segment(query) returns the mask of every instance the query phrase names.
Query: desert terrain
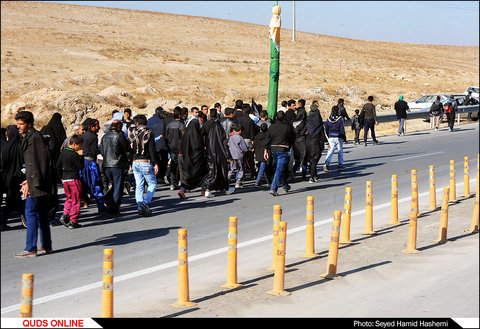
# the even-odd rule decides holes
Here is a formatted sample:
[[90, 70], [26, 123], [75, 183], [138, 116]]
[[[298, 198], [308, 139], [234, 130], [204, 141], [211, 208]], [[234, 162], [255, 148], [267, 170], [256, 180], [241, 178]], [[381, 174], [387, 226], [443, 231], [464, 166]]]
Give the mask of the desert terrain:
[[[252, 98], [266, 108], [268, 94], [269, 56], [268, 23], [259, 25], [216, 19], [159, 13], [62, 4], [1, 1], [1, 126], [12, 124], [16, 112], [25, 109], [35, 112], [37, 128], [46, 124], [54, 112], [62, 113], [67, 132], [71, 132], [73, 125], [93, 116], [103, 122], [110, 120], [112, 110], [129, 107], [137, 113], [152, 114], [158, 105], [169, 111], [176, 105], [189, 107], [220, 102], [223, 108], [233, 105], [237, 98], [251, 103]], [[479, 85], [479, 47], [448, 46], [401, 43], [358, 40], [296, 31], [296, 41], [292, 41], [290, 29], [281, 29], [279, 100], [306, 98], [308, 108], [313, 100], [319, 100], [324, 119], [339, 97], [344, 98], [347, 110], [350, 115], [364, 104], [368, 95], [374, 95], [378, 113], [393, 113], [393, 105], [401, 94], [408, 102], [426, 93], [462, 93], [470, 85]], [[380, 124], [377, 130], [380, 135], [396, 132], [396, 124]], [[421, 120], [411, 120], [410, 129], [424, 129], [429, 125]]]

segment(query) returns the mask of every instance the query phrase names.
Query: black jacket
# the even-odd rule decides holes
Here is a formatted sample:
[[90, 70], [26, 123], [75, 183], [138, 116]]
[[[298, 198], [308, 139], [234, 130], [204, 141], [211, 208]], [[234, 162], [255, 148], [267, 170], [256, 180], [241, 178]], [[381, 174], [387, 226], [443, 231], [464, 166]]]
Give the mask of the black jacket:
[[400, 100], [396, 102], [394, 106], [396, 113], [397, 119], [406, 119], [407, 117], [407, 110], [409, 110], [409, 107], [406, 101], [402, 100]]
[[169, 123], [166, 129], [165, 140], [165, 144], [169, 152], [176, 154], [180, 153], [181, 148], [181, 144], [184, 128], [184, 124], [181, 120], [176, 120]]
[[80, 180], [80, 175], [79, 171], [83, 169], [84, 165], [83, 156], [79, 155], [76, 151], [67, 147], [61, 152], [58, 160], [56, 164], [56, 167], [58, 171], [59, 177], [64, 180], [71, 179], [75, 179]]
[[110, 168], [108, 167], [127, 169], [129, 166], [129, 156], [131, 149], [129, 144], [123, 132], [114, 129], [110, 129], [102, 138], [100, 147], [100, 151], [102, 155], [103, 159], [102, 166], [105, 168]]
[[294, 145], [295, 139], [295, 134], [291, 125], [285, 122], [281, 122], [277, 121], [277, 122], [273, 123], [268, 130], [268, 135], [270, 136], [271, 142], [270, 148], [272, 152], [283, 151], [289, 151], [290, 147]]
[[81, 148], [83, 151], [83, 155], [87, 158], [96, 159], [97, 155], [101, 153], [98, 147], [98, 135], [90, 130], [89, 130], [82, 134], [82, 138], [83, 142]]
[[48, 143], [37, 129], [31, 128], [24, 137], [22, 143], [22, 148], [23, 156], [26, 172], [26, 178], [29, 188], [29, 196], [33, 198], [45, 196], [49, 195], [50, 185], [49, 156], [48, 147]]

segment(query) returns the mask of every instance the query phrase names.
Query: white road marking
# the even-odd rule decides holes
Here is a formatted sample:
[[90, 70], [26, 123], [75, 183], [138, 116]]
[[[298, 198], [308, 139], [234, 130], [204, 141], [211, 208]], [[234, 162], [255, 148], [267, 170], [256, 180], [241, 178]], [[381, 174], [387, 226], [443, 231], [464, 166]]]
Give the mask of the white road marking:
[[[103, 284], [102, 280], [94, 283], [42, 297], [33, 300], [31, 305], [36, 305], [84, 292], [90, 290], [102, 287]], [[114, 284], [119, 282], [155, 272], [178, 266], [178, 259], [167, 263], [126, 274], [114, 278]], [[188, 261], [190, 262], [202, 259], [219, 254], [224, 253], [228, 251], [228, 247], [225, 247], [192, 256], [189, 256]], [[237, 248], [245, 247], [273, 239], [271, 235], [266, 236], [244, 242], [237, 244]], [[15, 304], [1, 309], [1, 314], [12, 312], [20, 309], [20, 304]], [[333, 222], [333, 217], [325, 219], [315, 221], [314, 226], [320, 226]], [[295, 233], [306, 229], [306, 225], [304, 225], [299, 227], [287, 230], [287, 234]], [[374, 210], [381, 209], [388, 207], [392, 204], [388, 202], [373, 207]], [[365, 209], [352, 212], [351, 217], [365, 213]], [[398, 203], [408, 202], [412, 200], [410, 196], [398, 200]], [[418, 198], [429, 195], [429, 191], [418, 194]], [[456, 183], [456, 187], [463, 186], [463, 182]], [[443, 187], [436, 189], [436, 193], [443, 191]], [[477, 179], [473, 178], [469, 180], [472, 184]]]
[[441, 152], [436, 152], [432, 153], [424, 154], [408, 157], [397, 159], [392, 161], [401, 161], [415, 158], [428, 156], [436, 154], [445, 153], [440, 151]]

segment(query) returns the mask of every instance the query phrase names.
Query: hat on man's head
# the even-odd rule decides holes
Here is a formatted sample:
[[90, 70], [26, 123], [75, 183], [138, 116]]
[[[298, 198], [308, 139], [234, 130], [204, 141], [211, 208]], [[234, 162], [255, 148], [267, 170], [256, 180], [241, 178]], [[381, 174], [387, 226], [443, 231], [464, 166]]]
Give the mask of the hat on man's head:
[[400, 95], [399, 100], [403, 100], [403, 95]]

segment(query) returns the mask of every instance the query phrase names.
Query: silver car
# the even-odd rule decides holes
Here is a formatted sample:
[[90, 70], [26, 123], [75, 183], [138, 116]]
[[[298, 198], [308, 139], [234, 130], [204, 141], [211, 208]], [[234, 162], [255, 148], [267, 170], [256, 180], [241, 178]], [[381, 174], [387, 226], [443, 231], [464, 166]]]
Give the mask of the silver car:
[[449, 98], [449, 95], [445, 94], [427, 94], [429, 95], [424, 95], [415, 100], [411, 102], [408, 102], [409, 109], [416, 111], [414, 110], [430, 109], [431, 105], [436, 101], [438, 95], [439, 97], [440, 95], [440, 100], [443, 105]]

